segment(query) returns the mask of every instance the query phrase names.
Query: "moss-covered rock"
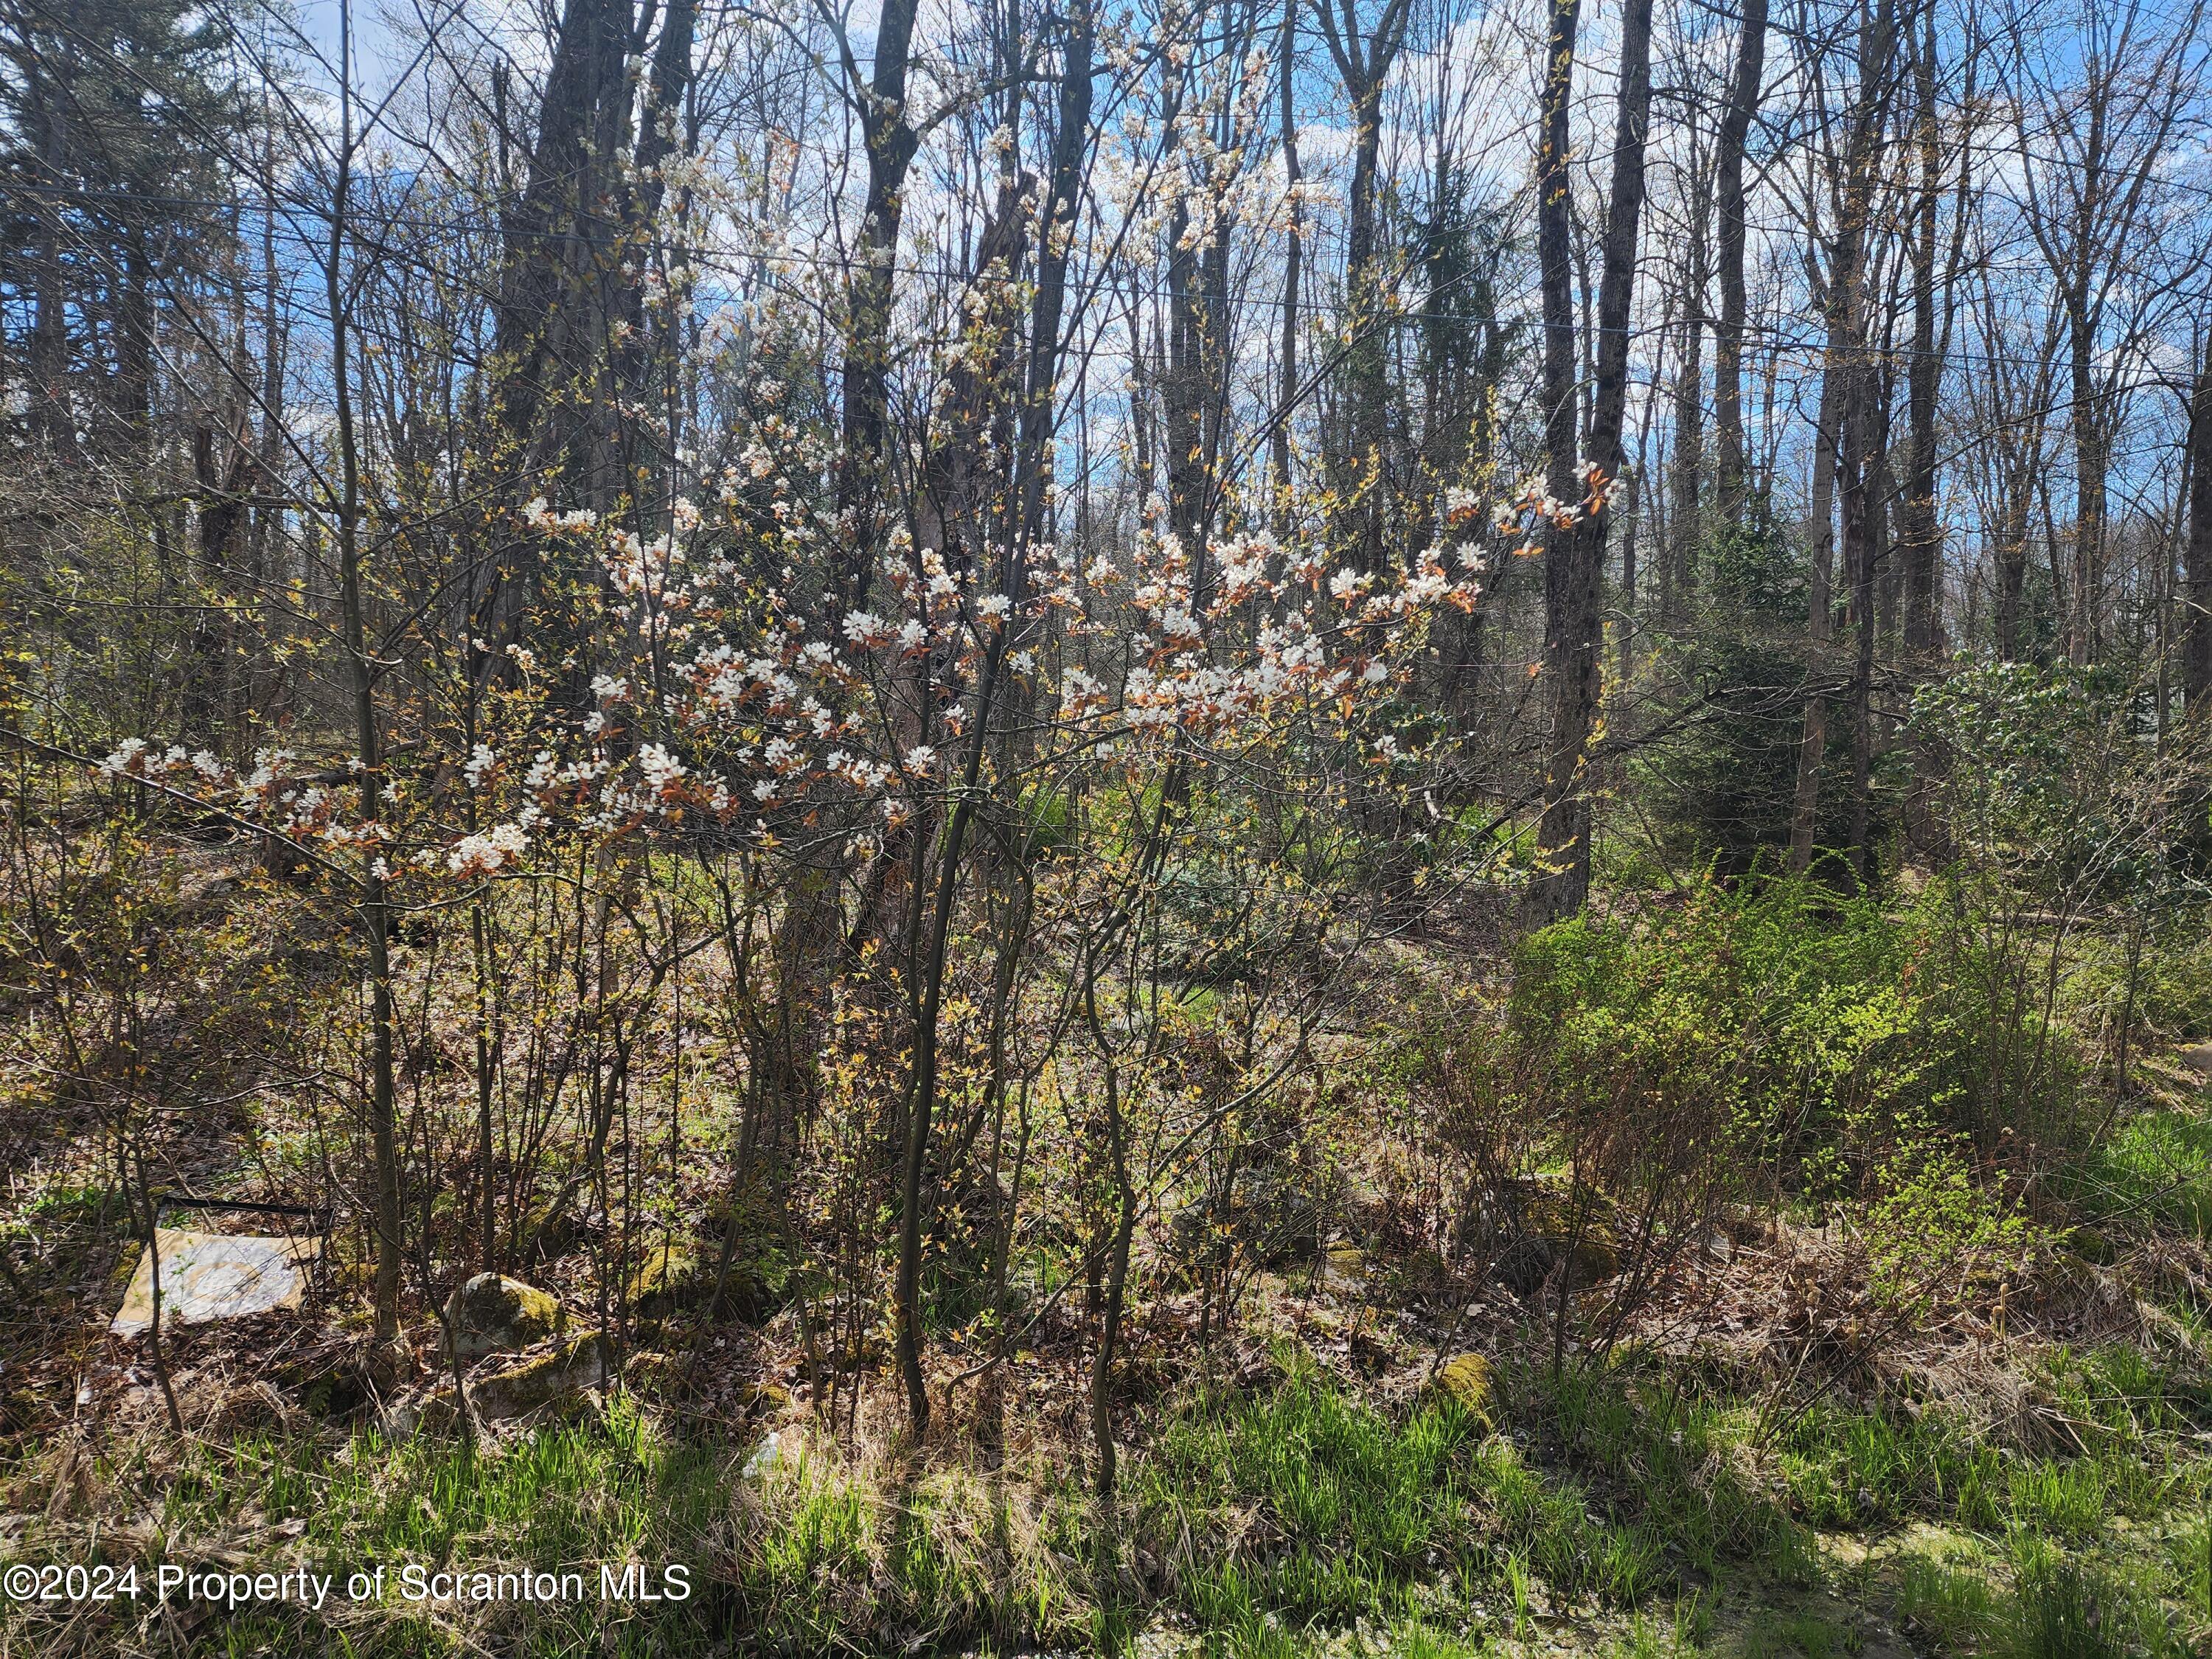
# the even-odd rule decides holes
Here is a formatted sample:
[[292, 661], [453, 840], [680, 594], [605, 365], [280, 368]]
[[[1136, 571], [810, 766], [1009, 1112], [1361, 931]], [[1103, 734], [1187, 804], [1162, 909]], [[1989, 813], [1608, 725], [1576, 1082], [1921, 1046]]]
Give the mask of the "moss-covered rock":
[[712, 1269], [702, 1271], [695, 1250], [685, 1242], [670, 1240], [652, 1248], [631, 1272], [626, 1288], [626, 1299], [635, 1314], [642, 1319], [656, 1319], [700, 1304], [713, 1291]]
[[471, 1390], [477, 1414], [488, 1420], [507, 1419], [577, 1405], [586, 1392], [605, 1388], [610, 1380], [607, 1348], [601, 1338], [593, 1334], [562, 1343], [477, 1381]]
[[564, 1310], [556, 1296], [526, 1283], [494, 1273], [482, 1273], [469, 1279], [452, 1293], [446, 1309], [447, 1339], [453, 1353], [465, 1363], [498, 1352], [520, 1352], [559, 1333], [565, 1322]]
[[1486, 1430], [1493, 1426], [1494, 1371], [1491, 1363], [1482, 1355], [1468, 1352], [1454, 1357], [1437, 1370], [1430, 1387], [1436, 1396], [1452, 1400]]
[[1528, 1297], [1547, 1286], [1562, 1269], [1569, 1293], [1581, 1292], [1617, 1277], [1622, 1268], [1619, 1249], [1607, 1231], [1593, 1224], [1577, 1237], [1541, 1234], [1524, 1235], [1511, 1241], [1500, 1253], [1496, 1267], [1497, 1278], [1520, 1296]]
[[1613, 1226], [1614, 1206], [1603, 1194], [1584, 1186], [1565, 1189], [1528, 1183], [1499, 1196], [1500, 1240], [1495, 1269], [1498, 1279], [1518, 1295], [1527, 1297], [1552, 1284], [1562, 1273], [1569, 1292], [1579, 1292], [1617, 1277], [1623, 1263]]

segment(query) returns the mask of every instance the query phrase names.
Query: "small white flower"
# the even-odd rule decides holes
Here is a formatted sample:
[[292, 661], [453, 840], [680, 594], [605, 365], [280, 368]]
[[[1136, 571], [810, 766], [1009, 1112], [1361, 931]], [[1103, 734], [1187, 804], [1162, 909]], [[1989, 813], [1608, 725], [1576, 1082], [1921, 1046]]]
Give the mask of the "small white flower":
[[111, 776], [118, 776], [138, 770], [142, 766], [147, 745], [143, 739], [134, 738], [126, 739], [100, 764], [99, 770]]
[[638, 758], [648, 786], [657, 793], [663, 793], [686, 775], [686, 767], [660, 744], [647, 744], [641, 749]]

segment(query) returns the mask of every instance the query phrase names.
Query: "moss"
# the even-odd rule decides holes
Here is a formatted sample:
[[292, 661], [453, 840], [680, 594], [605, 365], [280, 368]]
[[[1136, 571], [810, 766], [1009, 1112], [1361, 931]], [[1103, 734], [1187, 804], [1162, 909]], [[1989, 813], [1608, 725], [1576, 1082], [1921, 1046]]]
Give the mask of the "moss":
[[641, 1316], [649, 1318], [663, 1316], [698, 1302], [712, 1291], [711, 1276], [702, 1272], [695, 1252], [686, 1242], [667, 1240], [648, 1252], [629, 1275], [626, 1291], [628, 1302]]
[[490, 1273], [471, 1278], [454, 1291], [446, 1308], [449, 1339], [455, 1352], [465, 1361], [498, 1352], [522, 1350], [560, 1332], [565, 1322], [565, 1312], [556, 1296], [526, 1283]]
[[537, 1412], [558, 1402], [574, 1400], [588, 1389], [604, 1386], [610, 1375], [602, 1339], [594, 1335], [574, 1339], [483, 1378], [474, 1385], [474, 1400], [479, 1412], [487, 1418], [508, 1418]]
[[1493, 1426], [1494, 1371], [1490, 1361], [1482, 1355], [1470, 1352], [1455, 1356], [1438, 1370], [1431, 1386], [1437, 1394], [1456, 1402], [1468, 1414], [1486, 1430]]

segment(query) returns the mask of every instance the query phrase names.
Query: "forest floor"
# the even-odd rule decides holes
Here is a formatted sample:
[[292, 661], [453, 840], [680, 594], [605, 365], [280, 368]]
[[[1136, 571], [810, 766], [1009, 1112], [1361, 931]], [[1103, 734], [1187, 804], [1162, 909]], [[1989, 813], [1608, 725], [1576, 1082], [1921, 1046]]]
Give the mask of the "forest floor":
[[[1287, 1254], [1248, 1279], [1230, 1339], [1141, 1239], [1115, 1426], [1121, 1468], [1110, 1507], [1093, 1498], [1087, 1370], [1093, 1323], [1074, 1295], [1045, 1299], [998, 1380], [971, 1328], [932, 1332], [933, 1427], [914, 1444], [881, 1345], [827, 1370], [791, 1306], [747, 1322], [678, 1305], [625, 1323], [617, 1386], [572, 1389], [465, 1437], [453, 1421], [428, 1305], [409, 1304], [416, 1372], [396, 1378], [366, 1362], [360, 1260], [342, 1235], [300, 1310], [176, 1332], [164, 1346], [183, 1432], [175, 1430], [148, 1346], [106, 1334], [138, 1251], [93, 1119], [17, 1079], [0, 1255], [0, 1659], [19, 1655], [623, 1655], [1128, 1652], [1151, 1656], [1567, 1655], [2094, 1659], [2212, 1652], [2212, 1056], [2199, 1048], [2154, 1057], [2052, 1214], [2068, 1218], [2002, 1274], [1887, 1288], [1849, 1211], [1735, 1212], [1618, 1325], [1540, 1286], [1455, 1278], [1355, 1197], [1328, 1248]], [[167, 1152], [200, 1190], [261, 1190], [307, 1143], [307, 1127], [197, 1112]], [[532, 1270], [571, 1303], [569, 1340], [592, 1319], [580, 1255]], [[410, 1595], [409, 1569], [459, 1576], [450, 1596]]]
[[[1346, 1246], [1253, 1284], [1241, 1339], [1195, 1359], [1188, 1310], [1167, 1296], [1148, 1303], [1133, 1344], [1121, 1497], [1109, 1522], [1084, 1492], [1080, 1353], [1046, 1340], [1012, 1367], [1002, 1456], [986, 1455], [957, 1355], [941, 1357], [939, 1422], [921, 1449], [906, 1443], [888, 1378], [834, 1435], [807, 1400], [803, 1352], [788, 1316], [741, 1342], [672, 1326], [629, 1358], [630, 1387], [489, 1430], [477, 1450], [354, 1394], [343, 1320], [328, 1307], [179, 1334], [169, 1355], [187, 1433], [173, 1435], [143, 1359], [54, 1318], [52, 1376], [13, 1358], [5, 1378], [18, 1424], [52, 1388], [74, 1389], [0, 1465], [0, 1562], [139, 1566], [137, 1596], [14, 1598], [0, 1617], [0, 1653], [622, 1653], [1134, 1651], [1141, 1654], [1782, 1656], [1993, 1655], [2019, 1659], [2204, 1652], [2212, 1638], [2212, 1406], [2193, 1294], [2205, 1256], [2191, 1236], [2116, 1219], [2108, 1263], [2065, 1256], [2002, 1298], [1926, 1323], [1879, 1322], [1845, 1232], [1768, 1218], [1716, 1246], [1691, 1282], [1601, 1356], [1571, 1345], [1553, 1370], [1545, 1310], [1499, 1289], [1446, 1318], [1410, 1285], [1415, 1264]], [[97, 1311], [115, 1297], [129, 1251], [87, 1200], [49, 1200], [11, 1271], [58, 1267], [77, 1245], [67, 1302]], [[161, 1561], [205, 1572], [390, 1571], [381, 1598], [239, 1606], [143, 1589]], [[583, 1571], [580, 1596], [568, 1601], [410, 1601], [397, 1580], [407, 1562], [434, 1571]], [[603, 1595], [600, 1562], [686, 1568], [686, 1601]], [[2212, 1148], [2212, 1123], [2197, 1101], [2161, 1108], [2160, 1138]]]

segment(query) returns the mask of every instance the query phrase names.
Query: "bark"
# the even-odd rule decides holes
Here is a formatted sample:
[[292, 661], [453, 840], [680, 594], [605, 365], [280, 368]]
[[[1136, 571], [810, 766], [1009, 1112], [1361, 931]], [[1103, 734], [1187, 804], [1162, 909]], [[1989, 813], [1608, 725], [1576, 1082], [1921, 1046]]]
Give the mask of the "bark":
[[2199, 347], [2202, 354], [2191, 406], [2189, 520], [2183, 599], [2185, 609], [2182, 655], [2185, 708], [2192, 717], [2212, 711], [2212, 343]]
[[[1875, 468], [1876, 385], [1867, 350], [1865, 304], [1867, 245], [1890, 90], [1894, 0], [1880, 0], [1863, 24], [1856, 91], [1844, 157], [1837, 228], [1824, 295], [1828, 323], [1827, 371], [1823, 386], [1824, 409], [1833, 404], [1835, 483], [1840, 501], [1841, 562], [1849, 588], [1856, 647], [1848, 695], [1853, 721], [1855, 784], [1870, 766], [1870, 702], [1875, 633], [1875, 586], [1880, 554], [1879, 512], [1869, 476]], [[1810, 862], [1826, 713], [1815, 659], [1814, 691], [1808, 696], [1792, 819], [1790, 863], [1801, 871]], [[1864, 874], [1866, 798], [1860, 787], [1854, 792], [1851, 857], [1855, 875]], [[1824, 523], [1815, 542], [1826, 539]]]
[[[74, 446], [74, 422], [69, 392], [68, 295], [63, 252], [59, 198], [36, 216], [35, 255], [37, 282], [27, 358], [32, 383], [32, 428], [55, 455], [64, 454]], [[69, 176], [69, 134], [57, 97], [43, 76], [33, 77], [29, 90], [40, 112], [39, 182], [51, 190], [63, 185]]]
[[[605, 507], [612, 488], [607, 446], [597, 430], [607, 417], [592, 390], [616, 295], [616, 206], [628, 100], [624, 62], [633, 42], [629, 0], [565, 0], [541, 97], [528, 174], [520, 198], [502, 205], [503, 259], [495, 315], [493, 409], [506, 447], [501, 463], [517, 496], [580, 491], [594, 508]], [[538, 539], [518, 536], [489, 565], [475, 598], [471, 635], [489, 642], [476, 657], [480, 679], [506, 673], [505, 651], [546, 586]], [[495, 106], [504, 113], [506, 76], [495, 77]]]
[[[1190, 241], [1191, 217], [1185, 197], [1188, 183], [1180, 186], [1168, 230], [1167, 283], [1169, 298], [1168, 335], [1161, 368], [1162, 425], [1170, 528], [1189, 551], [1195, 550], [1206, 510], [1203, 420], [1206, 375], [1202, 362], [1206, 327], [1200, 291], [1199, 252]], [[1171, 135], [1181, 115], [1184, 88], [1180, 71], [1167, 96], [1167, 124]]]
[[[842, 436], [837, 484], [837, 505], [854, 539], [842, 586], [853, 605], [864, 603], [872, 566], [872, 526], [867, 522], [881, 484], [888, 386], [888, 337], [894, 290], [894, 264], [902, 221], [906, 178], [918, 144], [918, 134], [906, 118], [907, 84], [917, 0], [889, 0], [881, 9], [870, 77], [864, 88], [856, 87], [868, 165], [868, 182], [857, 266], [848, 281], [844, 341]], [[858, 82], [858, 71], [848, 61], [848, 76]]]
[[1937, 256], [1938, 207], [1942, 185], [1936, 118], [1934, 25], [1931, 13], [1913, 58], [1917, 99], [1916, 135], [1921, 167], [1920, 187], [1915, 198], [1912, 245], [1913, 331], [1908, 374], [1909, 470], [1899, 507], [1899, 549], [1904, 590], [1903, 640], [1909, 672], [1919, 678], [1930, 672], [1943, 644], [1940, 597], [1941, 536], [1936, 511], [1937, 456], [1936, 416], [1942, 364], [1937, 347]]
[[1683, 347], [1674, 392], [1674, 443], [1670, 465], [1672, 493], [1668, 580], [1662, 583], [1666, 609], [1686, 600], [1696, 586], [1696, 553], [1700, 527], [1698, 520], [1705, 450], [1703, 362], [1705, 287], [1703, 201], [1693, 212], [1683, 293]]
[[2100, 386], [2094, 362], [2095, 347], [2085, 286], [2068, 293], [2064, 305], [2069, 323], [2069, 373], [2075, 458], [2075, 509], [2072, 574], [2073, 606], [2069, 631], [2069, 659], [2078, 667], [2097, 659], [2100, 654], [2099, 603], [2103, 587], [2107, 453]]
[[[1567, 4], [1554, 10], [1554, 52], [1546, 94], [1544, 168], [1540, 175], [1540, 250], [1545, 253], [1547, 393], [1568, 392], [1548, 410], [1553, 495], [1584, 509], [1571, 527], [1554, 531], [1546, 551], [1549, 670], [1553, 676], [1552, 732], [1539, 842], [1547, 870], [1542, 902], [1547, 920], [1578, 913], [1589, 887], [1591, 823], [1584, 778], [1601, 698], [1601, 592], [1611, 491], [1624, 472], [1630, 310], [1642, 205], [1649, 122], [1651, 0], [1628, 0], [1622, 25], [1620, 93], [1596, 314], [1588, 480], [1579, 478], [1573, 453], [1571, 334], [1563, 355], [1555, 343], [1555, 301], [1564, 301], [1564, 271], [1554, 276], [1554, 253], [1565, 252], [1566, 98], [1573, 52], [1573, 12]], [[1563, 404], [1568, 425], [1559, 430]]]
[[1297, 142], [1294, 101], [1296, 21], [1301, 0], [1285, 0], [1279, 69], [1279, 121], [1288, 210], [1279, 335], [1279, 390], [1271, 437], [1271, 485], [1274, 499], [1273, 519], [1279, 537], [1287, 538], [1290, 532], [1291, 416], [1301, 394], [1298, 380], [1298, 311], [1303, 250], [1303, 210], [1299, 196], [1301, 173]]
[[1748, 133], [1759, 104], [1768, 14], [1767, 0], [1744, 0], [1742, 28], [1729, 103], [1721, 129], [1717, 164], [1720, 218], [1717, 257], [1722, 311], [1715, 331], [1715, 411], [1718, 450], [1718, 509], [1729, 523], [1739, 521], [1746, 506], [1747, 467], [1747, 443], [1741, 407], [1742, 349], [1747, 305], [1745, 267], [1747, 235], [1745, 163]]
[[1801, 875], [1809, 868], [1814, 850], [1820, 784], [1826, 740], [1828, 649], [1832, 633], [1834, 539], [1833, 511], [1839, 404], [1843, 382], [1840, 349], [1832, 325], [1815, 433], [1810, 508], [1810, 553], [1808, 597], [1808, 665], [1809, 690], [1803, 711], [1793, 800], [1788, 867]]
[[1070, 249], [1091, 122], [1095, 22], [1089, 3], [1078, 3], [1066, 18], [1058, 98], [1057, 126], [1037, 259], [1037, 280], [1031, 315], [1029, 363], [1021, 426], [1022, 520], [1025, 534], [1033, 541], [1045, 535], [1048, 484], [1052, 467], [1049, 437], [1055, 415], [1059, 358]]
[[[360, 774], [362, 822], [372, 832], [382, 827], [381, 727], [375, 704], [376, 666], [367, 630], [363, 564], [360, 543], [361, 482], [349, 371], [350, 330], [342, 269], [349, 237], [349, 195], [354, 144], [350, 91], [350, 21], [349, 8], [342, 11], [341, 104], [342, 135], [325, 269], [331, 337], [333, 403], [340, 474], [335, 529], [339, 557], [341, 627]], [[387, 1350], [398, 1336], [402, 1257], [400, 1170], [396, 1122], [396, 1019], [389, 950], [391, 915], [384, 860], [372, 838], [363, 857], [356, 912], [365, 939], [371, 1009], [368, 1106], [374, 1169], [374, 1336], [380, 1350]]]
[[1378, 256], [1376, 198], [1382, 125], [1381, 103], [1410, 17], [1410, 0], [1389, 0], [1364, 41], [1358, 30], [1355, 0], [1317, 0], [1316, 11], [1350, 103], [1353, 130], [1352, 168], [1347, 204], [1345, 374], [1352, 451], [1346, 534], [1361, 568], [1376, 572], [1382, 567], [1387, 512], [1388, 381], [1387, 302]]
[[[1583, 494], [1577, 463], [1576, 318], [1570, 213], [1570, 105], [1580, 0], [1553, 0], [1547, 42], [1535, 188], [1543, 335], [1542, 389], [1547, 492], [1561, 503], [1578, 501]], [[1589, 665], [1579, 659], [1575, 647], [1588, 605], [1581, 589], [1587, 566], [1573, 530], [1553, 529], [1544, 554], [1546, 615], [1545, 669], [1551, 678], [1553, 708], [1539, 834], [1539, 848], [1547, 861], [1559, 860], [1558, 871], [1546, 875], [1534, 893], [1537, 919], [1547, 921], [1566, 913], [1563, 902], [1571, 894], [1573, 854], [1579, 842], [1573, 793], [1589, 709], [1584, 702]]]

